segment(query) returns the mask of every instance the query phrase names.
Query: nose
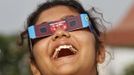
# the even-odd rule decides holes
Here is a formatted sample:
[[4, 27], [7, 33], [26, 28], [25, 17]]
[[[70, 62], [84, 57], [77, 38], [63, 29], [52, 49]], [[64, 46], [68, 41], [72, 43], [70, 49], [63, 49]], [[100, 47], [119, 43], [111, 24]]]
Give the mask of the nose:
[[57, 39], [64, 37], [69, 38], [70, 36], [69, 32], [61, 29], [58, 29], [58, 31], [57, 29], [52, 37], [52, 40], [55, 41]]

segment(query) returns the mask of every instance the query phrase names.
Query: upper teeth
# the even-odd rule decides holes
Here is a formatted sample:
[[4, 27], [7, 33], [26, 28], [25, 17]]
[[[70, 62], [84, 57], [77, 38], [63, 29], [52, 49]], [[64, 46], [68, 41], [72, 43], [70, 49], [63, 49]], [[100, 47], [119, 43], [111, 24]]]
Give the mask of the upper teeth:
[[76, 53], [77, 50], [72, 47], [74, 46], [70, 45], [63, 45], [59, 46], [59, 47], [55, 49], [55, 51], [53, 55], [53, 58], [57, 58], [59, 52], [63, 49], [67, 48], [73, 52]]

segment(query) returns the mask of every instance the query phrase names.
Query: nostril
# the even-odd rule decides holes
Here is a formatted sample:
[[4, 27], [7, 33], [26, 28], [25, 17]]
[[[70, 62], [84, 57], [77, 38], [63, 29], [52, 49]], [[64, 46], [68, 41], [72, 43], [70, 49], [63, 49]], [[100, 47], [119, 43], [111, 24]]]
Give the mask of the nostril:
[[67, 32], [67, 33], [63, 35], [66, 36], [68, 39], [70, 36], [71, 35]]
[[53, 42], [54, 41], [60, 37], [56, 35], [55, 37], [55, 34], [52, 38]]
[[56, 39], [60, 37], [58, 36], [53, 37]]
[[60, 38], [64, 37], [69, 38], [70, 36], [69, 32], [61, 30], [57, 30], [53, 36], [53, 38], [52, 36], [53, 41]]
[[57, 39], [63, 37], [67, 37], [67, 35], [63, 35], [65, 34], [58, 36], [59, 35], [54, 36], [54, 39]]
[[63, 37], [70, 38], [70, 34], [69, 33], [65, 33], [67, 34], [62, 35]]

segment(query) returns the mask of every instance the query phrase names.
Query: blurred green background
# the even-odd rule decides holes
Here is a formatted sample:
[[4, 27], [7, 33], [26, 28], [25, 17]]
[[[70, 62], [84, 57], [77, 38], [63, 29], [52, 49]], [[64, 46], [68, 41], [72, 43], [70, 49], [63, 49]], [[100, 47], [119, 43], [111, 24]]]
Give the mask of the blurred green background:
[[23, 47], [19, 47], [16, 42], [18, 38], [17, 37], [16, 35], [0, 35], [0, 75], [30, 75], [29, 71], [28, 60], [29, 55], [27, 51], [28, 51], [27, 46], [26, 42], [25, 44]]

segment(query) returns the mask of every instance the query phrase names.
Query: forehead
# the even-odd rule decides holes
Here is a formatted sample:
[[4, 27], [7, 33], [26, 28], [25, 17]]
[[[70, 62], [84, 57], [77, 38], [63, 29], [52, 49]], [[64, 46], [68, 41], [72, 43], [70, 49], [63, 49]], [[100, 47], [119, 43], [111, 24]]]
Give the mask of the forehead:
[[53, 7], [46, 10], [41, 13], [36, 23], [36, 25], [40, 24], [44, 22], [47, 22], [54, 21], [58, 20], [67, 16], [74, 15], [75, 16], [80, 14], [74, 9], [67, 6], [59, 5], [54, 7]]

